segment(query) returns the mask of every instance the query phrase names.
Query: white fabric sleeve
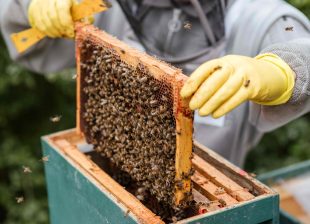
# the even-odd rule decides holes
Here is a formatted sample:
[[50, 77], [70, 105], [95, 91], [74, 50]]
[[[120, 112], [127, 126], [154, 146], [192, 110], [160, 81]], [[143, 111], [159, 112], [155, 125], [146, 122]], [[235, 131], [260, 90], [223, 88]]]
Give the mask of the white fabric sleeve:
[[[49, 38], [45, 38], [22, 54], [18, 54], [10, 38], [10, 35], [30, 28], [27, 16], [28, 7], [30, 0], [0, 0], [0, 23], [1, 31], [7, 46], [11, 58], [28, 69], [40, 73], [47, 73], [60, 71], [66, 68], [74, 67], [75, 63], [75, 57], [74, 40], [59, 38], [55, 39]], [[116, 1], [112, 0], [112, 8], [95, 16], [95, 25], [111, 34], [116, 36], [121, 39], [124, 35], [125, 30], [124, 27], [128, 27], [128, 23], [126, 20], [124, 15]]]
[[18, 54], [10, 38], [10, 35], [30, 28], [27, 15], [28, 7], [30, 0], [1, 0], [0, 22], [2, 35], [7, 45], [10, 56], [12, 59], [21, 64], [28, 69], [40, 73], [46, 73], [59, 71], [65, 68], [74, 66], [74, 40], [56, 39], [46, 38], [22, 54]]
[[309, 112], [310, 110], [310, 32], [299, 22], [291, 18], [283, 17], [273, 25], [265, 36], [261, 46], [261, 53], [272, 53], [277, 55], [283, 59], [292, 69], [296, 73], [295, 87], [292, 96], [288, 102], [282, 105], [276, 106], [264, 106], [251, 103], [250, 110], [250, 122], [255, 125], [258, 130], [264, 132], [271, 131]]

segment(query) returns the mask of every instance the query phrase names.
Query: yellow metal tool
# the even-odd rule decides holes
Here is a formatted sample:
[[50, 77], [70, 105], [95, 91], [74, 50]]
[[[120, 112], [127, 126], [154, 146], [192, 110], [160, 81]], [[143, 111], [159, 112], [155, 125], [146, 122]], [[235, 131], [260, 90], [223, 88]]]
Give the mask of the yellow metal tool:
[[[74, 21], [78, 21], [84, 18], [90, 17], [91, 16], [96, 13], [98, 13], [106, 10], [111, 6], [106, 1], [102, 0], [83, 0], [80, 4], [74, 5], [72, 8], [72, 16]], [[47, 36], [35, 28], [31, 28], [18, 33], [12, 33], [11, 38], [18, 52], [21, 53], [23, 52]]]

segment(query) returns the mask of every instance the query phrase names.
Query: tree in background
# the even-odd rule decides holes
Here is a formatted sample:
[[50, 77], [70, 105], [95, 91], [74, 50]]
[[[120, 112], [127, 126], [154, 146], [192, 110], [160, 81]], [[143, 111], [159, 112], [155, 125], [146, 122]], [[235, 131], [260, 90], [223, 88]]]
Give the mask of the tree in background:
[[[16, 224], [21, 223], [48, 223], [48, 218], [47, 197], [45, 187], [43, 164], [41, 157], [40, 137], [43, 135], [74, 127], [75, 123], [75, 80], [72, 79], [72, 72], [66, 72], [63, 74], [52, 74], [48, 76], [44, 76], [29, 72], [10, 61], [4, 44], [1, 38], [0, 43], [0, 145], [0, 223]], [[55, 123], [49, 119], [56, 115], [61, 115], [60, 121]]]
[[[69, 128], [75, 127], [75, 87], [74, 72], [70, 71], [44, 76], [27, 71], [14, 63], [9, 58], [4, 44], [1, 38], [0, 43], [0, 223], [13, 224], [35, 223], [33, 224], [48, 223], [47, 197], [46, 193], [41, 149], [40, 144], [40, 136]], [[251, 172], [260, 173], [310, 158], [310, 114], [299, 119], [274, 132], [265, 135], [260, 144], [249, 154], [246, 165], [246, 169]], [[306, 15], [310, 16], [310, 0], [290, 0], [294, 4], [303, 11]], [[54, 116], [60, 116], [60, 122], [52, 122], [50, 118]]]

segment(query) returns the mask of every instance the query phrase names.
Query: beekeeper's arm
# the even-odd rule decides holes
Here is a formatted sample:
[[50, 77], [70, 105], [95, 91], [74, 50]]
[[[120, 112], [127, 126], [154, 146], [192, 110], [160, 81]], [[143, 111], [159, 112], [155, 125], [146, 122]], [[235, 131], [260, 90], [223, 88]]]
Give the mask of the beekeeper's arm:
[[[282, 18], [271, 26], [264, 38], [260, 54], [254, 58], [235, 55], [231, 55], [204, 63], [193, 73], [184, 87], [181, 92], [182, 97], [191, 97], [190, 106], [193, 109], [198, 109], [201, 115], [212, 115], [216, 117], [222, 116], [235, 108], [244, 102], [250, 101], [250, 106], [249, 123], [257, 128], [258, 131], [263, 132], [272, 130], [310, 111], [310, 36], [309, 31], [296, 20], [289, 18]], [[309, 37], [300, 39], [298, 37]], [[293, 31], [289, 30], [292, 26]]]
[[[61, 39], [45, 38], [33, 47], [23, 54], [19, 54], [16, 50], [10, 38], [10, 35], [30, 28], [30, 25], [28, 21], [28, 8], [31, 1], [29, 0], [0, 0], [1, 9], [0, 20], [2, 34], [7, 45], [11, 58], [26, 67], [27, 69], [41, 73], [46, 73], [58, 71], [70, 67], [74, 67], [74, 41], [71, 39]], [[61, 1], [65, 2], [68, 0], [63, 0]], [[46, 5], [46, 9], [50, 8]], [[47, 15], [46, 11], [43, 12]]]
[[[73, 0], [0, 0], [0, 25], [2, 34], [8, 47], [11, 58], [29, 69], [41, 73], [46, 73], [58, 71], [74, 66], [75, 62], [74, 43], [73, 39], [57, 37], [73, 37], [73, 24], [70, 12]], [[10, 35], [30, 28], [30, 23], [49, 37], [44, 39], [34, 46], [22, 54], [18, 54], [10, 38]], [[120, 36], [123, 28], [124, 18], [118, 5], [112, 0], [113, 7], [107, 11], [97, 16], [95, 21], [95, 25], [116, 36]]]

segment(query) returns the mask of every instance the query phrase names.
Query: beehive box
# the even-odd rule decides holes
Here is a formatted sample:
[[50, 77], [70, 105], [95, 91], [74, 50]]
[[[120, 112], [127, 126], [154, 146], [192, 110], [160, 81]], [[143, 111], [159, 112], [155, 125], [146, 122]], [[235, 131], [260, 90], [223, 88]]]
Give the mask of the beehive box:
[[[45, 163], [45, 172], [47, 184], [49, 207], [51, 223], [56, 224], [67, 224], [120, 223], [165, 223], [155, 214], [134, 196], [130, 189], [125, 188], [113, 179], [111, 173], [105, 166], [105, 162], [100, 160], [95, 151], [85, 152], [81, 151], [85, 143], [85, 139], [74, 129], [42, 137], [43, 154], [48, 159]], [[279, 201], [278, 194], [243, 171], [222, 158], [212, 151], [195, 142], [194, 147], [195, 154], [193, 164], [195, 164], [196, 171], [193, 177], [194, 186], [193, 192], [195, 201], [205, 203], [197, 213], [178, 222], [179, 223], [237, 224], [244, 223], [279, 223], [278, 211]]]
[[309, 186], [310, 182], [310, 161], [303, 162], [279, 169], [260, 175], [258, 178], [265, 183], [278, 192], [280, 196], [280, 224], [289, 224], [310, 223], [309, 202], [309, 194], [310, 190]]

